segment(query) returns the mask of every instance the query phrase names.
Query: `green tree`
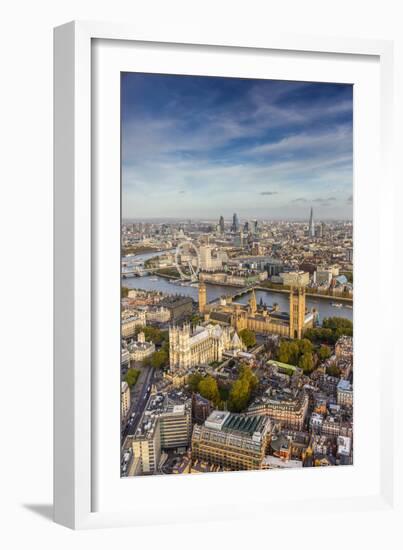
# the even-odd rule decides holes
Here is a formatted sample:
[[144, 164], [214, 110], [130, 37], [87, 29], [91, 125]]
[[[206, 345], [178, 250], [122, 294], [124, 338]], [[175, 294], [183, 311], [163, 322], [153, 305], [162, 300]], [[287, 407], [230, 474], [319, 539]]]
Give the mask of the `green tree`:
[[131, 388], [135, 385], [140, 375], [140, 371], [137, 369], [135, 369], [129, 368], [125, 376], [125, 380], [129, 386]]
[[250, 348], [256, 345], [256, 337], [255, 333], [251, 330], [246, 328], [242, 330], [241, 330], [239, 334], [244, 344], [247, 348]]
[[281, 340], [277, 353], [277, 357], [278, 361], [285, 363], [290, 363], [290, 353], [289, 342], [288, 342], [284, 340], [282, 342]]
[[168, 331], [163, 331], [155, 327], [149, 326], [140, 326], [136, 328], [136, 335], [141, 332], [143, 332], [145, 336], [146, 341], [151, 341], [157, 345], [161, 345], [169, 339]]
[[331, 356], [331, 349], [329, 346], [322, 344], [319, 349], [317, 353], [318, 357], [320, 361], [323, 361], [327, 359]]
[[341, 329], [345, 329], [352, 330], [353, 328], [353, 322], [350, 320], [345, 318], [339, 317], [330, 317], [324, 319], [322, 324], [324, 328], [328, 328], [334, 331], [334, 330]]
[[167, 362], [168, 357], [166, 353], [162, 348], [161, 350], [154, 352], [151, 356], [150, 363], [152, 367], [157, 369], [163, 367]]
[[283, 340], [280, 344], [277, 354], [277, 359], [281, 362], [296, 365], [298, 361], [300, 355], [300, 351], [298, 343], [296, 340], [290, 341]]
[[194, 373], [190, 375], [189, 376], [187, 382], [190, 390], [193, 392], [197, 392], [199, 384], [203, 377], [200, 373]]
[[236, 412], [240, 412], [245, 409], [248, 403], [250, 396], [250, 391], [249, 384], [247, 380], [242, 378], [238, 378], [233, 384], [230, 391], [229, 396], [229, 407], [231, 411]]
[[318, 343], [325, 342], [333, 344], [335, 341], [335, 336], [333, 330], [329, 328], [313, 328], [305, 331], [304, 337], [312, 342], [317, 344]]
[[212, 376], [208, 375], [200, 380], [198, 386], [198, 390], [201, 395], [212, 402], [217, 405], [220, 401], [220, 395], [218, 387], [217, 382]]
[[339, 377], [341, 372], [339, 368], [335, 365], [331, 365], [326, 368], [326, 373], [331, 376], [335, 377]]
[[244, 379], [248, 382], [250, 387], [250, 391], [252, 391], [257, 387], [258, 383], [258, 379], [249, 366], [241, 365], [240, 369], [239, 378]]
[[240, 366], [239, 375], [237, 379], [233, 384], [229, 393], [228, 404], [229, 409], [234, 412], [240, 412], [246, 408], [249, 403], [253, 390], [255, 389], [258, 383], [258, 379], [253, 373], [251, 368], [246, 366]]
[[122, 286], [121, 289], [121, 298], [126, 298], [128, 295], [129, 289], [126, 287]]
[[312, 353], [313, 349], [312, 342], [308, 339], [304, 338], [304, 339], [297, 341], [300, 355], [301, 354], [310, 353]]
[[165, 339], [162, 344], [161, 349], [164, 350], [167, 356], [167, 359], [169, 359], [169, 338], [167, 339]]
[[303, 370], [304, 374], [306, 374], [310, 373], [313, 369], [313, 360], [312, 353], [305, 353], [301, 355], [301, 356], [298, 363], [298, 366]]

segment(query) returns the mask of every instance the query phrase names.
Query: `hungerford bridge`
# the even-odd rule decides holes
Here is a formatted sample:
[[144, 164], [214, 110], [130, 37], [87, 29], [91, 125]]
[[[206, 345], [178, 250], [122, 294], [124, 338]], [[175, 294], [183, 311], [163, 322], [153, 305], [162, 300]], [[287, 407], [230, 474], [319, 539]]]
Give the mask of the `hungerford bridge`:
[[[176, 268], [179, 278], [183, 281], [189, 280], [193, 282], [197, 281], [200, 268], [200, 258], [199, 249], [190, 241], [184, 241], [179, 243], [175, 251], [175, 260], [172, 266]], [[131, 266], [122, 266], [122, 278], [139, 277], [154, 273], [160, 270], [157, 268], [144, 267], [144, 262], [137, 262], [134, 258], [135, 263]]]

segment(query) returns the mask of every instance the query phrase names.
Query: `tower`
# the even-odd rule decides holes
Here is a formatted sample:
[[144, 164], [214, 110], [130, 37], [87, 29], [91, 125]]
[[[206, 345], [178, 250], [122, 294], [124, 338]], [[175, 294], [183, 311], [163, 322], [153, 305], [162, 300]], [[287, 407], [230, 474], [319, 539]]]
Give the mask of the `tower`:
[[223, 216], [221, 214], [219, 221], [219, 223], [220, 233], [223, 234], [225, 233], [225, 224]]
[[256, 291], [252, 290], [252, 294], [250, 299], [249, 301], [250, 313], [253, 315], [255, 315], [257, 310], [257, 305], [255, 292]]
[[211, 270], [212, 264], [212, 250], [210, 246], [208, 245], [202, 245], [204, 246], [200, 246], [199, 252], [200, 258], [200, 269], [204, 271], [208, 271]]
[[233, 219], [232, 226], [231, 228], [233, 233], [237, 233], [238, 232], [240, 228], [240, 224], [238, 216], [235, 212], [233, 215]]
[[178, 363], [178, 328], [169, 326], [169, 350], [170, 368], [171, 372], [174, 371]]
[[313, 214], [313, 210], [312, 206], [310, 211], [309, 228], [309, 235], [310, 237], [314, 237], [315, 235], [314, 221]]
[[207, 295], [206, 286], [204, 282], [201, 281], [199, 282], [198, 291], [199, 313], [204, 313], [206, 308], [207, 300]]
[[294, 338], [301, 339], [303, 333], [305, 317], [305, 294], [306, 292], [305, 287], [299, 285], [291, 287], [290, 292], [289, 301], [290, 299], [290, 311], [289, 334], [290, 338]]
[[189, 367], [191, 359], [190, 340], [190, 325], [185, 325], [182, 327], [169, 327], [169, 343], [170, 351], [169, 355], [170, 359], [170, 371], [173, 372]]

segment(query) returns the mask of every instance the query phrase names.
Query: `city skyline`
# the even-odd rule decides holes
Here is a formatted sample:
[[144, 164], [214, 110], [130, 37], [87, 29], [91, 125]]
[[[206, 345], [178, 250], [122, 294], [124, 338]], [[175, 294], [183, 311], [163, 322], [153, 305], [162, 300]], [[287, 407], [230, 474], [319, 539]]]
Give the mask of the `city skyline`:
[[218, 219], [222, 214], [227, 222], [235, 212], [242, 218], [303, 221], [309, 219], [309, 211], [313, 206], [316, 220], [352, 220], [352, 87], [348, 85], [225, 78], [124, 73], [122, 79], [122, 212], [123, 219]]
[[313, 208], [303, 224], [244, 220], [235, 212], [225, 221], [221, 215], [212, 222], [123, 223], [121, 238], [121, 476], [181, 475], [246, 470], [261, 470], [352, 465], [354, 460], [353, 426], [353, 224], [344, 222], [317, 222]]
[[[190, 221], [209, 223], [217, 222], [217, 217], [194, 217], [190, 218], [183, 215], [176, 217], [167, 217], [163, 216], [149, 217], [143, 217], [139, 216], [131, 218], [122, 218], [122, 223], [135, 223], [139, 221], [148, 221], [152, 223], [176, 223]], [[308, 216], [303, 216], [296, 218], [283, 218], [271, 219], [263, 216], [259, 217], [248, 216], [240, 218], [240, 221], [251, 221], [253, 220], [270, 223], [271, 221], [275, 222], [279, 222], [283, 221], [286, 222], [305, 223], [309, 226], [309, 219], [311, 208], [308, 211]], [[315, 223], [324, 221], [329, 222], [335, 222], [340, 221], [352, 223], [353, 219], [352, 218], [315, 218]], [[220, 215], [218, 221], [223, 217], [225, 224], [232, 224], [233, 213], [226, 216]], [[316, 211], [312, 208], [314, 215]]]

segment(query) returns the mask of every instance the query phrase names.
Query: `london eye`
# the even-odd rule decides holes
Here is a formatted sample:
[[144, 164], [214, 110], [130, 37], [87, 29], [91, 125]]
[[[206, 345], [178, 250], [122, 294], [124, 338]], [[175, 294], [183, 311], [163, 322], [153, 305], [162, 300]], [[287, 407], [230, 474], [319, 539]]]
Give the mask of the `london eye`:
[[179, 243], [176, 249], [175, 256], [175, 266], [182, 280], [197, 281], [200, 267], [200, 258], [198, 248], [190, 241], [184, 241]]

